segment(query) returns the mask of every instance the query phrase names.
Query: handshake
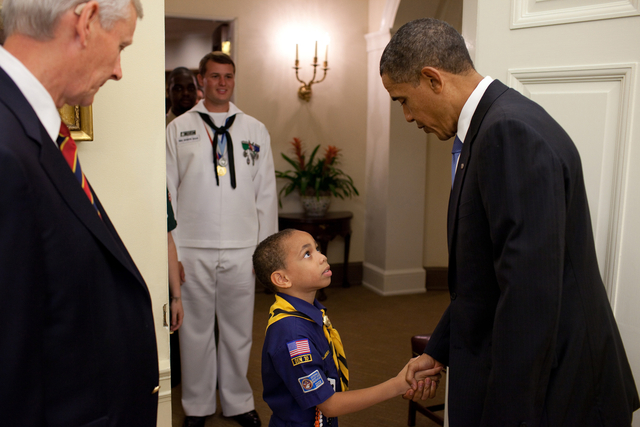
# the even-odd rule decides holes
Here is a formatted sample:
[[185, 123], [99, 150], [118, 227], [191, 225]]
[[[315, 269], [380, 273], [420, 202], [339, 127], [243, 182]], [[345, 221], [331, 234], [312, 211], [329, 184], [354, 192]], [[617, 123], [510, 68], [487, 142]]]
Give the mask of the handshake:
[[[423, 354], [410, 360], [399, 374], [395, 378], [399, 385], [399, 389], [403, 389], [403, 398], [409, 400], [417, 401], [435, 397], [436, 392], [441, 376], [441, 372], [444, 366], [427, 354]], [[407, 390], [407, 383], [409, 387]]]

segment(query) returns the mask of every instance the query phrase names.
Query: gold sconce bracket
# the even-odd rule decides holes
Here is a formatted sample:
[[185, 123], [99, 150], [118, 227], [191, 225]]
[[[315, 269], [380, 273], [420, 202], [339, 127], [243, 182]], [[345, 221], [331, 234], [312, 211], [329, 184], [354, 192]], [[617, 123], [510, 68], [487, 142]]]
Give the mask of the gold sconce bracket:
[[294, 67], [295, 71], [296, 79], [302, 84], [298, 90], [298, 97], [302, 100], [309, 102], [312, 94], [312, 85], [314, 84], [321, 83], [326, 77], [327, 71], [329, 70], [328, 65], [328, 45], [322, 69], [323, 71], [322, 79], [316, 80], [317, 68], [319, 66], [317, 54], [317, 42], [316, 42], [314, 59], [312, 64], [313, 68], [313, 76], [308, 83], [300, 79], [298, 72], [300, 69], [298, 57], [298, 45], [296, 45], [296, 58]]
[[302, 84], [298, 90], [298, 97], [304, 101], [309, 102], [311, 98], [312, 92], [312, 85], [322, 82], [326, 78], [327, 70], [330, 70], [327, 66], [327, 61], [324, 62], [323, 73], [323, 77], [319, 80], [315, 81], [317, 69], [319, 65], [317, 62], [317, 58], [314, 58], [314, 63], [310, 65], [314, 66], [313, 78], [307, 83], [300, 79], [298, 75], [298, 70], [301, 68], [298, 66], [298, 62], [296, 59], [296, 66], [292, 68], [296, 69], [296, 77], [298, 81]]
[[312, 94], [312, 91], [311, 86], [303, 83], [303, 85], [299, 87], [298, 93], [298, 97], [303, 100], [307, 102], [309, 102]]

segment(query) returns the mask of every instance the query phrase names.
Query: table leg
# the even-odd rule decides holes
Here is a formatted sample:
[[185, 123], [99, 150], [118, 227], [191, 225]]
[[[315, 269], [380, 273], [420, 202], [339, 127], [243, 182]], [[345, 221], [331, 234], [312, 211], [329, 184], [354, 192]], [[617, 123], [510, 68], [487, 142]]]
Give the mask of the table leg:
[[348, 267], [349, 255], [350, 245], [351, 233], [349, 233], [344, 236], [344, 241], [345, 245], [344, 250], [343, 279], [342, 288], [347, 288], [351, 286], [348, 280]]

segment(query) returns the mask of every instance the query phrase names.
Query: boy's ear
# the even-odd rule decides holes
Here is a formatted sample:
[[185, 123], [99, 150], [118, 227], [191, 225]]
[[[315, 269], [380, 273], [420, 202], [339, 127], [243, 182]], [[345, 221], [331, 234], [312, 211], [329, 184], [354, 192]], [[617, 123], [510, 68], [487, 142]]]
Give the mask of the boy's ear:
[[286, 289], [291, 287], [292, 285], [291, 281], [289, 279], [286, 274], [283, 270], [275, 270], [271, 275], [271, 280], [274, 285], [279, 288]]

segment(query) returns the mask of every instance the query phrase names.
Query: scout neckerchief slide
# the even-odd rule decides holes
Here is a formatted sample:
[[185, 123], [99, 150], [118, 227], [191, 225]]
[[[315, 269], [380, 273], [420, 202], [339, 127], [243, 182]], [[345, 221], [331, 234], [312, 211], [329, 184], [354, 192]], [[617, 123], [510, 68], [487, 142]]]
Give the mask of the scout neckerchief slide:
[[[349, 373], [345, 355], [341, 339], [336, 329], [333, 328], [324, 308], [323, 311], [323, 330], [331, 350], [335, 366], [339, 370], [342, 391], [348, 391]], [[276, 295], [276, 302], [271, 306], [270, 311], [267, 329], [274, 323], [286, 317], [298, 317], [313, 322], [315, 321], [308, 316], [296, 310], [290, 303], [280, 296]], [[322, 427], [322, 415], [318, 408], [316, 408], [316, 416], [315, 427]]]
[[[228, 162], [230, 174], [231, 188], [236, 189], [236, 181], [233, 149], [232, 140], [228, 129], [233, 125], [236, 116], [235, 114], [227, 118], [224, 126], [218, 127], [214, 124], [209, 115], [201, 112], [198, 112], [203, 121], [214, 130], [214, 137], [210, 135], [208, 130], [205, 125], [205, 129], [212, 145], [214, 166], [216, 183], [219, 187], [219, 176], [224, 176], [226, 173], [226, 162], [225, 153], [228, 152]], [[220, 140], [217, 139], [220, 135]], [[217, 142], [215, 145], [214, 140]]]

